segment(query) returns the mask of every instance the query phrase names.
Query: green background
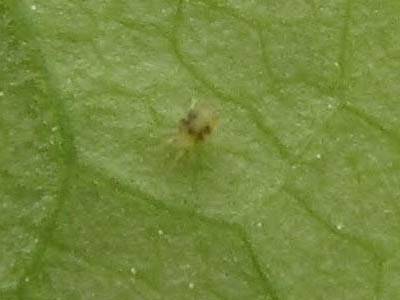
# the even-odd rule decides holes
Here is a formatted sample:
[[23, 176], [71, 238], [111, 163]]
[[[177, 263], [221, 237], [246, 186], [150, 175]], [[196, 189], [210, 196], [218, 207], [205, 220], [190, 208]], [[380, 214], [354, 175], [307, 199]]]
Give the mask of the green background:
[[[245, 1], [233, 0], [145, 0], [0, 0], [0, 300], [35, 299], [273, 299], [341, 299], [400, 299], [400, 3], [396, 0], [334, 0]], [[176, 161], [177, 150], [167, 143], [192, 101], [210, 102], [220, 114], [221, 126], [209, 141]]]

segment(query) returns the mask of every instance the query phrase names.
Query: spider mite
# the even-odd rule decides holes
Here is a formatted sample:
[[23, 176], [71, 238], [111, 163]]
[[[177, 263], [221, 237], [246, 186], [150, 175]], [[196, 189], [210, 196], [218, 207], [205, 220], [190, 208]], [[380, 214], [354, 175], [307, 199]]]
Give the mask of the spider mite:
[[186, 147], [190, 147], [202, 142], [206, 141], [209, 137], [215, 130], [218, 126], [219, 120], [217, 113], [210, 106], [203, 104], [194, 104], [190, 109], [185, 117], [180, 120], [178, 126], [178, 132], [176, 140], [180, 146]]

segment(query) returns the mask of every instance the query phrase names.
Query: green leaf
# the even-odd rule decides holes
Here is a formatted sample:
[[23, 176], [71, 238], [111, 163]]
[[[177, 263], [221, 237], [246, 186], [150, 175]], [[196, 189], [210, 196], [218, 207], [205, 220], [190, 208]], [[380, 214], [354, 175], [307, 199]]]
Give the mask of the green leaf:
[[[400, 299], [400, 107], [398, 103], [400, 92], [400, 2], [392, 0], [376, 1], [339, 0], [335, 1], [298, 0], [282, 1], [193, 0], [110, 1], [0, 0], [0, 213], [0, 299], [273, 299]], [[169, 142], [193, 101], [210, 103], [220, 114], [221, 125], [209, 140], [185, 152]]]

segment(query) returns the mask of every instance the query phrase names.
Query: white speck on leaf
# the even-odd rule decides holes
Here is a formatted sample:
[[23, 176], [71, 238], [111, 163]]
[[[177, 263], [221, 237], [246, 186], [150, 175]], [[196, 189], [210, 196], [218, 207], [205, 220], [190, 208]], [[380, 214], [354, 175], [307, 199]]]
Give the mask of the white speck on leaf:
[[25, 282], [29, 282], [30, 280], [29, 276], [28, 278], [27, 276], [25, 279]]
[[318, 153], [316, 156], [317, 159], [321, 159], [321, 154]]
[[336, 225], [336, 228], [339, 230], [343, 229], [344, 225], [343, 227], [343, 224], [340, 223]]
[[165, 234], [164, 233], [162, 230], [158, 230], [158, 234], [161, 236]]
[[190, 282], [189, 284], [189, 288], [192, 289], [194, 288], [194, 283]]
[[31, 8], [32, 10], [36, 10], [37, 9], [36, 5], [32, 5]]
[[0, 97], [4, 96], [4, 92], [2, 91], [0, 91]]
[[130, 270], [130, 272], [133, 274], [131, 275], [136, 275], [137, 272], [135, 268], [133, 266]]
[[258, 222], [257, 225], [257, 227], [262, 227], [263, 226], [262, 222]]

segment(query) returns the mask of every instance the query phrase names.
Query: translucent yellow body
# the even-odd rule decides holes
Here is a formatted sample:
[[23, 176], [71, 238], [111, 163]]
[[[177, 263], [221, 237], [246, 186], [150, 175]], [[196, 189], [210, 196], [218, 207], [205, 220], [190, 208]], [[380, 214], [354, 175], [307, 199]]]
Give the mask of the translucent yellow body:
[[210, 106], [203, 104], [195, 104], [188, 112], [185, 118], [181, 119], [179, 123], [177, 135], [174, 139], [174, 142], [180, 147], [187, 149], [194, 146], [195, 144], [203, 142], [207, 140], [210, 135], [214, 132], [218, 125], [219, 119], [217, 114]]

